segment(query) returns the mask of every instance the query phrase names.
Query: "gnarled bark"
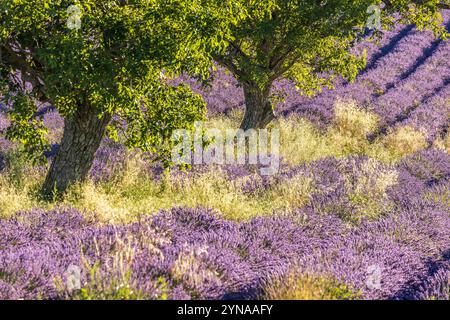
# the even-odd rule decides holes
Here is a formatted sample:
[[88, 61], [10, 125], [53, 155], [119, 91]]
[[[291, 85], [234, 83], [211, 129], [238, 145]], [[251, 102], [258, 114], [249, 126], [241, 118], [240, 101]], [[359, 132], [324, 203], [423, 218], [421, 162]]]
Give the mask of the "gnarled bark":
[[44, 196], [51, 196], [56, 191], [56, 195], [60, 195], [66, 191], [68, 187], [77, 182], [82, 182], [86, 178], [91, 167], [96, 153], [105, 134], [107, 126], [111, 119], [111, 116], [106, 114], [100, 119], [98, 114], [94, 109], [84, 107], [78, 109], [74, 115], [65, 119], [63, 137], [55, 158], [52, 163], [42, 188], [42, 192]]
[[244, 118], [241, 124], [240, 128], [244, 130], [251, 129], [261, 129], [266, 127], [275, 117], [272, 105], [269, 100], [271, 85], [270, 85], [263, 89], [259, 88], [256, 84], [244, 84], [243, 86], [246, 108]]

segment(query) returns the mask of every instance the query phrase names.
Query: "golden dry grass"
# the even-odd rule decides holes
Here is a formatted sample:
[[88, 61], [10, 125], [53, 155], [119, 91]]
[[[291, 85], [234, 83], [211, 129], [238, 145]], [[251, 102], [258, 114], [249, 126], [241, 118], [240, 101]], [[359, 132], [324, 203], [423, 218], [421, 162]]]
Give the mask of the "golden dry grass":
[[[121, 176], [106, 182], [95, 183], [89, 180], [72, 188], [63, 200], [58, 200], [48, 203], [41, 202], [37, 194], [44, 177], [45, 170], [33, 170], [31, 165], [19, 157], [11, 157], [12, 161], [9, 170], [0, 174], [0, 217], [7, 217], [18, 211], [39, 207], [48, 209], [58, 205], [68, 205], [87, 212], [95, 212], [100, 221], [117, 222], [130, 221], [142, 214], [149, 214], [176, 206], [213, 208], [227, 219], [245, 220], [256, 216], [288, 211], [301, 207], [308, 203], [311, 195], [315, 190], [314, 182], [310, 177], [301, 175], [265, 190], [252, 194], [244, 193], [240, 187], [247, 180], [261, 179], [257, 175], [230, 181], [222, 171], [213, 167], [207, 172], [187, 175], [167, 174], [160, 180], [155, 180], [145, 171], [143, 158], [138, 155], [130, 158]], [[375, 160], [367, 164], [367, 175], [372, 177], [377, 161], [393, 163], [401, 158], [426, 146], [424, 134], [409, 127], [400, 127], [370, 144], [366, 136], [378, 129], [378, 117], [358, 107], [355, 103], [339, 101], [336, 107], [336, 121], [325, 131], [320, 131], [310, 122], [297, 116], [279, 119], [269, 126], [280, 129], [280, 157], [288, 164], [293, 166], [331, 156], [344, 158], [355, 154], [366, 155]], [[372, 199], [383, 197], [384, 191], [396, 181], [394, 175], [388, 172], [383, 176], [377, 176], [377, 185], [374, 189], [372, 181], [361, 182], [359, 189], [354, 190], [354, 201], [360, 203], [361, 207], [377, 214]], [[237, 128], [242, 115], [238, 110], [227, 117], [222, 116], [210, 119], [205, 126], [220, 129]], [[437, 145], [448, 149], [449, 136]], [[368, 188], [364, 185], [370, 185], [372, 196], [368, 197]]]
[[345, 285], [341, 284], [336, 280], [331, 277], [321, 276], [304, 273], [291, 272], [286, 276], [272, 280], [269, 284], [264, 287], [262, 298], [268, 300], [345, 300], [356, 299], [358, 295]]

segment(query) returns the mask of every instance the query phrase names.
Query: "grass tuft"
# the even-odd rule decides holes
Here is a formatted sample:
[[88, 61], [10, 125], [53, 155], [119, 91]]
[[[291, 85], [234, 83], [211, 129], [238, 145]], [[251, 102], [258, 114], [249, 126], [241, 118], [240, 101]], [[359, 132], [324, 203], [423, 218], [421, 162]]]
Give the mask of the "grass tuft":
[[339, 282], [331, 277], [322, 276], [304, 273], [300, 274], [296, 272], [291, 272], [286, 276], [272, 280], [268, 285], [264, 288], [262, 298], [266, 300], [350, 300], [358, 298], [358, 294], [354, 292], [346, 285]]

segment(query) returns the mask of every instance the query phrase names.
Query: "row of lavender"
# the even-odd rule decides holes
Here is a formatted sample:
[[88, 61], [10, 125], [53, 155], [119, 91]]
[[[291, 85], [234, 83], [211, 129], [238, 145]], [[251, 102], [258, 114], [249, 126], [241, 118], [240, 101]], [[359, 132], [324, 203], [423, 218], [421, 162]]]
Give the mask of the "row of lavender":
[[[380, 199], [383, 218], [373, 221], [358, 219], [356, 224], [349, 218], [360, 215], [360, 200], [349, 194], [347, 176], [357, 177], [366, 158], [358, 156], [349, 160], [329, 158], [294, 168], [285, 168], [277, 180], [255, 181], [242, 187], [249, 193], [304, 173], [312, 174], [317, 191], [313, 194], [309, 205], [286, 216], [256, 219], [245, 223], [234, 223], [219, 218], [217, 213], [202, 209], [178, 209], [162, 212], [152, 219], [144, 218], [141, 222], [122, 226], [98, 225], [72, 209], [60, 209], [49, 212], [35, 210], [0, 222], [0, 299], [29, 298], [66, 298], [75, 294], [67, 289], [67, 271], [71, 265], [80, 267], [83, 287], [97, 286], [97, 292], [119, 291], [125, 283], [129, 288], [128, 294], [150, 298], [161, 297], [167, 294], [169, 298], [253, 298], [258, 296], [271, 278], [284, 275], [294, 269], [298, 272], [332, 276], [361, 294], [361, 298], [421, 299], [428, 298], [449, 298], [450, 242], [449, 194], [450, 184], [450, 157], [444, 152], [429, 150], [410, 156], [394, 168], [398, 174], [398, 184], [388, 190], [388, 197]], [[369, 49], [369, 65], [354, 84], [339, 83], [337, 91], [327, 91], [312, 100], [299, 96], [289, 83], [278, 83], [275, 90], [286, 89], [288, 96], [279, 109], [284, 115], [295, 111], [325, 126], [333, 117], [333, 103], [338, 96], [356, 99], [363, 106], [379, 114], [385, 127], [408, 124], [427, 131], [429, 138], [433, 139], [448, 126], [450, 87], [449, 43], [433, 40], [430, 34], [423, 34], [411, 27], [401, 27], [383, 37], [381, 50], [371, 44], [361, 44]], [[210, 112], [223, 113], [243, 105], [242, 95], [231, 76], [220, 71], [210, 91], [194, 87], [205, 96]], [[95, 177], [108, 177], [113, 170], [111, 161], [120, 167], [126, 154], [122, 146], [106, 141], [98, 153], [92, 171]], [[55, 111], [43, 112], [45, 122], [53, 132], [62, 128], [62, 121]], [[373, 289], [367, 286], [368, 272], [373, 266], [381, 271], [381, 286]], [[2, 150], [10, 148], [11, 144], [0, 136], [0, 172], [2, 168]], [[250, 174], [243, 168], [230, 172], [230, 177]], [[0, 131], [8, 125], [0, 109]]]
[[[432, 141], [449, 125], [450, 103], [450, 58], [450, 46], [449, 42], [434, 39], [431, 33], [423, 33], [410, 26], [402, 27], [387, 36], [379, 51], [369, 55], [367, 68], [359, 75], [355, 83], [339, 85], [337, 90], [331, 91], [326, 91], [311, 101], [291, 105], [290, 111], [295, 112], [309, 116], [312, 110], [321, 115], [320, 120], [326, 123], [332, 118], [332, 106], [337, 97], [354, 99], [361, 105], [374, 112], [380, 116], [383, 125], [387, 128], [399, 125], [409, 124], [420, 130], [424, 130]], [[446, 26], [450, 29], [450, 12], [444, 12], [444, 19]]]
[[[396, 168], [399, 174], [399, 184], [388, 190], [389, 212], [382, 218], [372, 221], [364, 219], [357, 224], [348, 224], [333, 210], [325, 210], [331, 206], [339, 205], [350, 211], [354, 210], [345, 190], [345, 175], [348, 168], [346, 160], [325, 159], [309, 165], [307, 169], [313, 173], [321, 191], [314, 195], [309, 206], [285, 215], [256, 218], [248, 222], [238, 223], [224, 220], [215, 212], [203, 209], [189, 209], [175, 208], [169, 211], [162, 211], [152, 218], [145, 216], [138, 222], [126, 225], [99, 225], [70, 208], [45, 212], [37, 210], [0, 221], [0, 299], [33, 298], [48, 298], [97, 297], [110, 293], [117, 298], [129, 298], [210, 299], [257, 298], [271, 279], [281, 277], [293, 271], [302, 274], [322, 275], [336, 279], [358, 294], [358, 298], [391, 299], [449, 299], [450, 248], [448, 200], [450, 184], [450, 156], [440, 151], [423, 151], [404, 160]], [[80, 286], [86, 290], [73, 290], [73, 280], [67, 272], [80, 267]], [[373, 267], [379, 270], [379, 287], [371, 286], [368, 278]], [[358, 156], [351, 160], [358, 166], [367, 160]], [[285, 179], [301, 172], [303, 168], [296, 168]]]

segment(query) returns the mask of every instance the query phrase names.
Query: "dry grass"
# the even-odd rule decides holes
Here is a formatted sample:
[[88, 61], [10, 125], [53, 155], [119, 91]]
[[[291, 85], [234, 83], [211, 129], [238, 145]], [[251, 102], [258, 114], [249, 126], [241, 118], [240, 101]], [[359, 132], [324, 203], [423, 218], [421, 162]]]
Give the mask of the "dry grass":
[[448, 153], [450, 153], [450, 127], [447, 133], [444, 137], [439, 137], [439, 138], [435, 140], [434, 145], [437, 148], [445, 151]]
[[345, 285], [341, 284], [331, 277], [320, 276], [309, 274], [300, 274], [296, 272], [293, 272], [284, 277], [272, 280], [264, 289], [264, 292], [262, 298], [268, 300], [345, 300], [356, 299], [357, 295]]
[[379, 161], [372, 159], [367, 159], [360, 168], [357, 168], [354, 162], [350, 164], [354, 167], [352, 174], [344, 175], [347, 192], [348, 196], [354, 207], [355, 211], [348, 217], [342, 217], [348, 220], [357, 222], [362, 218], [376, 219], [389, 210], [385, 201], [388, 197], [387, 193], [387, 189], [397, 184], [398, 176], [398, 172], [393, 168], [384, 165]]
[[384, 147], [395, 157], [400, 158], [426, 148], [428, 144], [425, 133], [417, 130], [409, 126], [402, 126], [396, 128], [389, 133], [382, 141]]
[[90, 181], [73, 189], [65, 199], [65, 204], [96, 213], [100, 220], [111, 222], [122, 222], [135, 219], [139, 215], [145, 213], [151, 214], [163, 209], [168, 209], [175, 206], [190, 207], [200, 207], [213, 208], [220, 212], [226, 218], [232, 220], [246, 220], [256, 216], [270, 214], [275, 211], [285, 211], [302, 206], [307, 203], [312, 189], [311, 180], [306, 178], [299, 178], [289, 183], [278, 185], [268, 190], [255, 195], [243, 193], [240, 186], [245, 182], [243, 180], [229, 181], [223, 172], [212, 170], [205, 173], [183, 176], [169, 174], [164, 177], [162, 181], [153, 181], [142, 173], [136, 173], [133, 180], [128, 176], [126, 182], [122, 181], [117, 182], [115, 186], [94, 184]]
[[291, 165], [314, 161], [328, 156], [341, 157], [346, 157], [350, 155], [365, 155], [387, 163], [392, 163], [411, 153], [427, 147], [425, 134], [409, 127], [400, 127], [386, 136], [371, 143], [367, 138], [369, 134], [378, 131], [378, 117], [360, 108], [354, 102], [345, 102], [339, 101], [336, 106], [336, 119], [325, 132], [318, 131], [310, 122], [297, 116], [278, 120], [277, 126], [281, 129], [281, 155], [285, 161]]
[[[231, 182], [222, 171], [212, 168], [209, 172], [186, 175], [168, 174], [158, 181], [149, 176], [144, 168], [145, 165], [141, 157], [131, 157], [121, 177], [107, 182], [96, 183], [89, 181], [73, 187], [63, 200], [46, 203], [40, 201], [36, 193], [44, 177], [45, 170], [31, 170], [31, 165], [20, 157], [12, 156], [9, 170], [0, 174], [0, 217], [7, 217], [18, 211], [39, 207], [48, 209], [57, 205], [68, 205], [87, 212], [95, 212], [101, 221], [120, 222], [134, 220], [139, 214], [151, 214], [160, 210], [177, 206], [214, 208], [226, 218], [234, 220], [246, 220], [256, 216], [288, 211], [301, 207], [308, 203], [311, 195], [315, 190], [314, 182], [308, 176], [299, 176], [280, 184], [274, 184], [270, 189], [252, 194], [244, 193], [240, 187], [247, 179], [259, 179], [256, 175]], [[296, 165], [317, 160], [328, 156], [345, 157], [355, 154], [365, 155], [383, 162], [392, 163], [404, 156], [425, 147], [424, 134], [409, 127], [398, 128], [383, 138], [371, 143], [367, 140], [366, 135], [377, 130], [378, 118], [350, 102], [339, 102], [336, 106], [336, 120], [325, 132], [321, 132], [306, 120], [295, 116], [285, 119], [279, 119], [270, 126], [280, 128], [280, 157], [290, 165]], [[383, 191], [394, 182], [394, 178], [389, 172], [385, 176], [377, 177], [379, 185], [374, 185], [371, 181], [361, 182], [361, 186], [354, 190], [354, 200], [361, 203], [361, 207], [373, 212], [372, 200], [383, 196]], [[228, 117], [219, 117], [208, 120], [207, 127], [220, 129], [237, 128], [242, 114], [236, 110]], [[366, 174], [370, 178], [378, 168], [372, 168], [375, 162], [369, 162]], [[441, 144], [448, 147], [448, 135]]]

